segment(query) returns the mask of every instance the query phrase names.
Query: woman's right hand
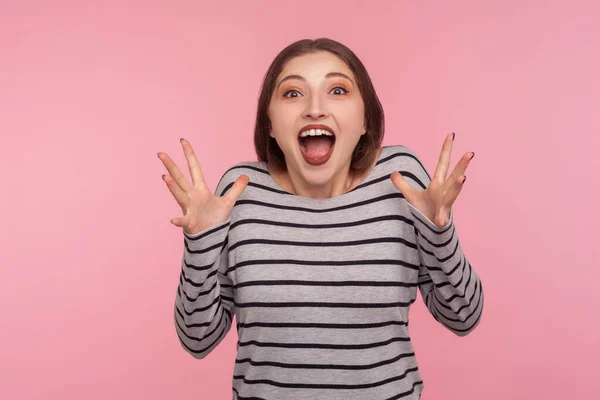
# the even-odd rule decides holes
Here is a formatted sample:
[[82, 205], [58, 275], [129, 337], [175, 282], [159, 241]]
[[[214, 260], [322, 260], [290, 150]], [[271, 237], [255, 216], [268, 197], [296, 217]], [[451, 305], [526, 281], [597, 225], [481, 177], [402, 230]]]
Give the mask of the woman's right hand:
[[159, 152], [158, 155], [169, 173], [162, 176], [168, 188], [181, 208], [183, 213], [182, 217], [173, 218], [171, 222], [178, 227], [182, 227], [185, 232], [192, 235], [218, 224], [228, 219], [235, 203], [248, 184], [249, 178], [245, 175], [239, 176], [230, 189], [224, 196], [214, 196], [206, 184], [198, 162], [190, 143], [185, 139], [180, 140], [186, 157], [193, 183], [189, 183], [170, 157], [165, 153]]

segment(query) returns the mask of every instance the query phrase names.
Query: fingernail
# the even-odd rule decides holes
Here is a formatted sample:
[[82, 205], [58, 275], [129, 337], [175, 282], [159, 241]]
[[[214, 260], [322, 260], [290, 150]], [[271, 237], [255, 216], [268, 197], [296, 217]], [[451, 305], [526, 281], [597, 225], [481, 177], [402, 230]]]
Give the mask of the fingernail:
[[165, 178], [166, 174], [163, 174], [162, 177], [163, 180], [165, 180]]
[[467, 176], [465, 175], [463, 180], [463, 184], [464, 184], [467, 178]]
[[174, 226], [173, 220], [170, 220], [171, 224], [173, 224]]
[[453, 142], [455, 138], [455, 132], [453, 132], [452, 134], [453, 136], [453, 140], [452, 138]]
[[158, 152], [157, 155], [158, 158], [160, 158], [160, 154], [162, 153]]
[[180, 138], [180, 142], [182, 142], [184, 139], [185, 138]]
[[475, 152], [472, 152], [472, 155], [471, 160], [474, 158], [475, 154]]

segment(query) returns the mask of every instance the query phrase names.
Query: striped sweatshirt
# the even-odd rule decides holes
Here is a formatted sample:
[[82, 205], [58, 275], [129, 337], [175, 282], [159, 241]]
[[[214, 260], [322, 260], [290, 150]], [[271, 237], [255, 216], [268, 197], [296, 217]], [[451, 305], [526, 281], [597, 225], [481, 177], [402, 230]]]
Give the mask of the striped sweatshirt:
[[226, 221], [193, 235], [183, 232], [184, 246], [181, 271], [174, 309], [175, 327], [182, 347], [198, 360], [206, 357], [224, 338], [230, 329], [235, 314], [238, 335], [237, 350], [232, 381], [232, 399], [316, 399], [339, 400], [419, 399], [424, 388], [409, 335], [409, 310], [419, 291], [431, 315], [450, 331], [460, 336], [466, 335], [478, 325], [482, 314], [483, 296], [481, 281], [462, 251], [452, 215], [448, 224], [441, 229], [408, 202], [390, 180], [392, 171], [399, 171], [413, 188], [425, 189], [430, 182], [430, 176], [415, 153], [404, 146], [384, 146], [376, 164], [362, 184], [342, 195], [327, 199], [315, 199], [286, 192], [274, 182], [264, 162], [237, 163], [222, 176], [215, 193], [220, 196], [227, 192], [240, 174], [248, 175], [249, 182]]

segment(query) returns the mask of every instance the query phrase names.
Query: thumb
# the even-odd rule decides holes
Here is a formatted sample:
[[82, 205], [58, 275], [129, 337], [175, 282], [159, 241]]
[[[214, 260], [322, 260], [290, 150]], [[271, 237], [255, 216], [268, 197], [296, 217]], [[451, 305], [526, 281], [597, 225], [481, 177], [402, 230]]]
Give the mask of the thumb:
[[239, 197], [248, 185], [249, 179], [247, 175], [240, 175], [236, 180], [230, 189], [224, 197], [230, 202], [232, 206], [233, 206]]
[[390, 178], [395, 187], [401, 192], [407, 201], [411, 198], [414, 190], [408, 183], [404, 178], [398, 171], [394, 171], [391, 175]]

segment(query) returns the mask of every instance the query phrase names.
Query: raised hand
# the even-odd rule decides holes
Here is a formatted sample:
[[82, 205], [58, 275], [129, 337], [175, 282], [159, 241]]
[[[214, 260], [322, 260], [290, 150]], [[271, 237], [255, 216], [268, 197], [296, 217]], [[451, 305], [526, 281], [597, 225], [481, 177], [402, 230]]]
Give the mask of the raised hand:
[[443, 227], [448, 223], [452, 206], [461, 190], [466, 179], [465, 170], [474, 156], [474, 152], [466, 153], [457, 164], [450, 177], [446, 178], [450, 163], [451, 153], [454, 137], [454, 133], [447, 136], [443, 144], [437, 167], [434, 175], [428, 187], [424, 190], [415, 189], [409, 185], [401, 174], [397, 170], [391, 174], [391, 179], [393, 183], [403, 195], [408, 202], [422, 213], [432, 222], [439, 227]]
[[246, 175], [239, 176], [230, 189], [224, 196], [214, 196], [206, 184], [197, 159], [190, 143], [185, 139], [180, 139], [189, 168], [192, 180], [192, 185], [188, 182], [171, 158], [165, 153], [160, 152], [157, 154], [170, 174], [161, 175], [168, 188], [183, 211], [183, 217], [172, 218], [171, 222], [175, 225], [182, 228], [187, 234], [194, 234], [228, 219], [235, 202], [247, 186], [249, 179]]

